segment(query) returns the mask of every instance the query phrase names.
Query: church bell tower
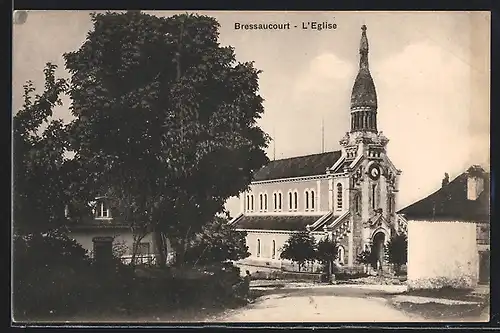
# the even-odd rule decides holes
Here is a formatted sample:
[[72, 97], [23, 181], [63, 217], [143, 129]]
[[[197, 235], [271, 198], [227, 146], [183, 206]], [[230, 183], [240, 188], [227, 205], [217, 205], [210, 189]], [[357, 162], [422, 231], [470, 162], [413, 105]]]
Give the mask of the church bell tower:
[[385, 151], [385, 147], [389, 140], [382, 133], [378, 131], [377, 118], [377, 95], [374, 82], [369, 69], [369, 63], [368, 59], [369, 47], [367, 35], [367, 28], [364, 24], [361, 28], [362, 31], [359, 49], [359, 68], [352, 90], [350, 104], [351, 129], [340, 142], [347, 160], [353, 160], [359, 156], [364, 155], [371, 159], [376, 158], [380, 158]]
[[368, 41], [366, 33], [367, 28], [363, 24], [359, 52], [360, 56], [359, 65], [359, 70], [354, 83], [351, 96], [351, 133], [358, 132], [368, 132], [377, 133], [377, 96], [374, 83], [371, 75], [369, 69], [368, 55], [369, 49]]
[[378, 130], [377, 117], [378, 108], [376, 88], [369, 67], [369, 45], [367, 35], [367, 28], [364, 24], [361, 28], [361, 36], [359, 48], [359, 67], [352, 90], [350, 104], [350, 113], [351, 123], [350, 130], [340, 142], [342, 149], [342, 155], [345, 160], [343, 171], [349, 173], [349, 197], [352, 204], [350, 209], [352, 222], [354, 256], [364, 250], [371, 249], [382, 256], [383, 244], [387, 242], [395, 230], [395, 215], [396, 195], [398, 191], [398, 184], [397, 180], [400, 173], [388, 158], [386, 154], [386, 147], [389, 140]]

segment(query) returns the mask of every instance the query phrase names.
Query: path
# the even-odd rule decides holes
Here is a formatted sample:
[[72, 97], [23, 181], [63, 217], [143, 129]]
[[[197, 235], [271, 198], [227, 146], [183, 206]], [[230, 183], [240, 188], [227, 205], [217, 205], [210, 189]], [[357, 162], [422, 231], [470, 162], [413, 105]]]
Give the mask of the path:
[[[407, 314], [392, 307], [384, 297], [391, 293], [385, 285], [379, 288], [368, 288], [348, 286], [338, 286], [316, 287], [296, 286], [281, 289], [273, 290], [270, 295], [264, 296], [254, 303], [242, 309], [231, 311], [224, 316], [207, 320], [213, 322], [349, 322], [423, 322], [429, 320]], [[396, 293], [401, 291], [392, 291]]]

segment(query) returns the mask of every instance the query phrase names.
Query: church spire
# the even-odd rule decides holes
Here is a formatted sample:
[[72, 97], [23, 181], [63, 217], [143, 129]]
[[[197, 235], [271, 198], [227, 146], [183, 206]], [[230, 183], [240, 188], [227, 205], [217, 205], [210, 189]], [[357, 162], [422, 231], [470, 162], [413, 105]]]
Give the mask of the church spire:
[[374, 83], [369, 70], [368, 53], [369, 49], [366, 31], [367, 29], [366, 25], [362, 25], [361, 30], [362, 30], [359, 51], [360, 55], [359, 70], [353, 86], [351, 97], [351, 132], [356, 132], [360, 131], [365, 132], [377, 132], [377, 123], [376, 119], [377, 109], [377, 97]]
[[359, 68], [367, 69], [369, 68], [368, 59], [369, 46], [368, 41], [366, 34], [366, 32], [367, 28], [365, 24], [361, 27], [362, 33], [362, 37], [361, 35], [359, 54], [360, 52], [360, 63]]

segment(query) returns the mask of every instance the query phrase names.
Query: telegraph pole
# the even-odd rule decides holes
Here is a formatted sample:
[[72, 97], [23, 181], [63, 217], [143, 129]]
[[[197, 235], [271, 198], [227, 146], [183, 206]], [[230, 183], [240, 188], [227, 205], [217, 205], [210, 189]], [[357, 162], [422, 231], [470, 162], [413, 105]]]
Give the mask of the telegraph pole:
[[321, 152], [323, 153], [325, 152], [324, 147], [324, 117], [322, 117], [321, 132], [321, 141], [322, 139], [321, 145], [322, 143], [321, 148]]

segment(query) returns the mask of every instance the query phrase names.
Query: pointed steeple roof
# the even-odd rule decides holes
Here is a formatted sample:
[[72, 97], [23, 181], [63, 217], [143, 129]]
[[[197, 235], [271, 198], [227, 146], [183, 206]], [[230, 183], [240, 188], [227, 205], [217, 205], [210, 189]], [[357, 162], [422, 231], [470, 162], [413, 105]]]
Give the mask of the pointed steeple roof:
[[361, 27], [362, 32], [361, 36], [359, 54], [360, 52], [360, 57], [359, 70], [353, 86], [351, 97], [351, 110], [360, 107], [367, 107], [377, 110], [377, 98], [375, 86], [369, 70], [368, 54], [369, 48], [366, 32], [366, 24]]

